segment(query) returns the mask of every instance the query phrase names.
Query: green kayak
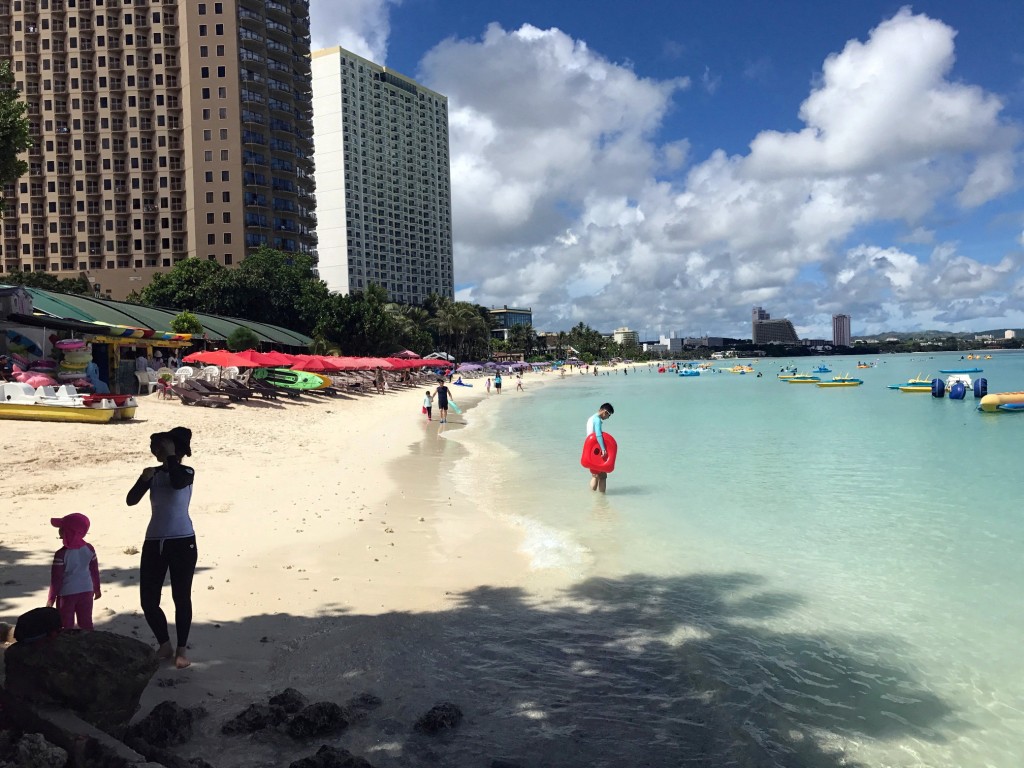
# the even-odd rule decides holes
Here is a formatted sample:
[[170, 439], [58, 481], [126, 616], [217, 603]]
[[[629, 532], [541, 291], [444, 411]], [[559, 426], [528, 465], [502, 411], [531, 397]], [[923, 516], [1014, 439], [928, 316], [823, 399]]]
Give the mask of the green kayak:
[[266, 382], [285, 389], [300, 390], [313, 390], [322, 388], [324, 384], [324, 378], [314, 373], [283, 368], [259, 368], [254, 371], [253, 375]]

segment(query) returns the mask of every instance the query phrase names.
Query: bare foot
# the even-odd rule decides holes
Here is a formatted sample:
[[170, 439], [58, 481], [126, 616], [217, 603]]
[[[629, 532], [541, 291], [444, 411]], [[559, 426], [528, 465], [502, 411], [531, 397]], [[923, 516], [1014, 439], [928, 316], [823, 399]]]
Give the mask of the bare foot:
[[186, 657], [183, 647], [176, 650], [175, 659], [175, 666], [178, 670], [188, 668], [191, 664], [191, 661]]
[[170, 659], [174, 657], [174, 652], [172, 647], [169, 642], [162, 643], [157, 650], [157, 656], [161, 659]]

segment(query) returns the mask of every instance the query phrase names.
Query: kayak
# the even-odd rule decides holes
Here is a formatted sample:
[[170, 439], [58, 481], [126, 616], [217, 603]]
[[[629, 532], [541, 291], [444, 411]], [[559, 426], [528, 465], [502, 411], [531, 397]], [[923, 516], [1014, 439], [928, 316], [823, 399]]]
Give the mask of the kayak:
[[319, 374], [282, 368], [256, 368], [253, 373], [255, 377], [275, 386], [287, 389], [303, 391], [319, 389], [325, 387], [325, 379]]

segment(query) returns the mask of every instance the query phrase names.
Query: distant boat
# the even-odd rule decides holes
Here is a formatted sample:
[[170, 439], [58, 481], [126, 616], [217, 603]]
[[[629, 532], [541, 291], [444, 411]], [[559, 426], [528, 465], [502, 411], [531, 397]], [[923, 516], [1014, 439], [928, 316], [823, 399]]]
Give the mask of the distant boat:
[[863, 380], [851, 377], [848, 373], [843, 375], [836, 376], [830, 381], [821, 381], [817, 382], [817, 386], [826, 388], [831, 387], [853, 387], [863, 385]]
[[832, 369], [829, 368], [823, 364], [820, 364], [817, 368], [813, 369], [812, 373], [816, 374], [825, 373], [831, 373]]
[[809, 374], [798, 374], [782, 379], [791, 384], [816, 384], [821, 381], [820, 377]]

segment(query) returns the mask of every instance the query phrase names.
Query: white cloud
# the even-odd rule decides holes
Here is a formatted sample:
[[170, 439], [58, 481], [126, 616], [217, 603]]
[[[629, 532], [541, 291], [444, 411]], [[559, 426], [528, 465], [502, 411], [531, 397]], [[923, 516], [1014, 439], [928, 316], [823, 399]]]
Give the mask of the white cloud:
[[892, 327], [888, 313], [897, 305], [908, 316], [950, 317], [949, 303], [965, 296], [983, 297], [1014, 282], [1020, 265], [1008, 258], [993, 268], [943, 245], [921, 256], [881, 244], [844, 249], [842, 244], [866, 226], [900, 221], [912, 235], [904, 242], [928, 242], [935, 237], [924, 223], [940, 203], [956, 195], [963, 206], [978, 206], [1012, 189], [1017, 130], [1001, 118], [1001, 100], [977, 87], [950, 80], [955, 32], [941, 22], [902, 11], [876, 28], [865, 42], [852, 41], [825, 62], [821, 80], [799, 110], [808, 127], [793, 133], [763, 132], [753, 139], [749, 154], [735, 157], [718, 150], [694, 165], [685, 137], [657, 145], [654, 135], [674, 99], [683, 101], [683, 83], [645, 80], [628, 67], [610, 62], [559, 30], [489, 28], [481, 40], [448, 41], [424, 59], [423, 76], [451, 99], [454, 209], [457, 275], [474, 301], [534, 305], [539, 327], [564, 327], [581, 319], [604, 329], [626, 323], [641, 328], [745, 334], [749, 305], [762, 304], [802, 325], [839, 310]]
[[[444, 40], [425, 55], [417, 78], [449, 97], [457, 296], [482, 303], [533, 306], [538, 328], [563, 329], [581, 320], [604, 330], [625, 324], [640, 329], [747, 335], [750, 305], [760, 304], [811, 332], [834, 311], [850, 312], [856, 326], [872, 333], [910, 323], [932, 325], [957, 322], [978, 306], [983, 319], [1013, 315], [1003, 295], [1024, 290], [1020, 253], [992, 265], [990, 253], [973, 257], [968, 247], [939, 242], [943, 217], [959, 206], [972, 211], [1013, 191], [1020, 136], [996, 95], [953, 77], [955, 31], [939, 21], [904, 10], [825, 60], [820, 76], [798, 111], [805, 128], [791, 132], [763, 131], [753, 137], [748, 154], [731, 156], [720, 150], [695, 159], [688, 136], [660, 136], [669, 111], [685, 112], [690, 81], [646, 79], [626, 63], [613, 62], [560, 29], [487, 27], [480, 38]], [[349, 29], [371, 49], [386, 50], [388, 2], [360, 0], [369, 17], [336, 8], [345, 4], [313, 0], [333, 20], [315, 29]], [[772, 68], [767, 58], [746, 76], [759, 76]], [[707, 88], [709, 71], [694, 74]]]
[[401, 0], [311, 0], [310, 15], [314, 22], [311, 31], [311, 46], [313, 50], [341, 46], [378, 64], [386, 63], [387, 43], [390, 32], [389, 5], [398, 5]]

